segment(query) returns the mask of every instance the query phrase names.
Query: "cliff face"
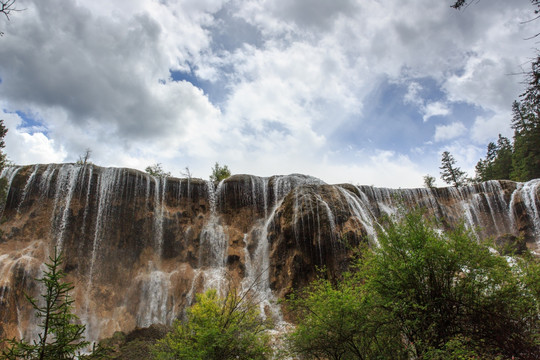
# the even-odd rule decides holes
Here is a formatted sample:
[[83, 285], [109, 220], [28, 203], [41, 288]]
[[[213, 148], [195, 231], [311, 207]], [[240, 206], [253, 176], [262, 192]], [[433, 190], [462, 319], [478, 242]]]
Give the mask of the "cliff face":
[[458, 189], [454, 188], [394, 190], [352, 185], [327, 185], [318, 179], [301, 175], [277, 176], [266, 178], [238, 174], [217, 185], [197, 179], [156, 178], [136, 170], [67, 164], [58, 164], [6, 168], [2, 175], [8, 181], [9, 190], [0, 227], [3, 233], [0, 243], [0, 337], [31, 337], [36, 335], [35, 319], [23, 295], [41, 293], [34, 280], [44, 269], [43, 264], [55, 245], [64, 252], [67, 280], [75, 284], [76, 313], [87, 326], [87, 337], [92, 340], [109, 336], [116, 330], [128, 331], [136, 327], [159, 323], [169, 324], [193, 301], [195, 293], [210, 288], [225, 289], [229, 286], [253, 287], [266, 314], [280, 321], [281, 315], [276, 300], [312, 279], [317, 267], [324, 265], [330, 273], [346, 269], [349, 248], [361, 242], [376, 244], [377, 219], [382, 215], [395, 213], [399, 206], [420, 206], [439, 219], [443, 227], [450, 227], [463, 219], [479, 238], [523, 235], [530, 248], [536, 249], [540, 233], [539, 180], [522, 183], [494, 181]]

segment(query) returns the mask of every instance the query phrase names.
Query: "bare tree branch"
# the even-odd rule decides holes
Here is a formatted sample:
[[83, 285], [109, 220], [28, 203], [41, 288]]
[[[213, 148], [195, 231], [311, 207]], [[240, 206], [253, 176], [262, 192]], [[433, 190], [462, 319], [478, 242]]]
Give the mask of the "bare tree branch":
[[4, 14], [9, 21], [10, 19], [9, 15], [10, 15], [12, 11], [22, 11], [20, 10], [15, 8], [15, 4], [16, 0], [1, 0], [0, 3], [0, 13]]

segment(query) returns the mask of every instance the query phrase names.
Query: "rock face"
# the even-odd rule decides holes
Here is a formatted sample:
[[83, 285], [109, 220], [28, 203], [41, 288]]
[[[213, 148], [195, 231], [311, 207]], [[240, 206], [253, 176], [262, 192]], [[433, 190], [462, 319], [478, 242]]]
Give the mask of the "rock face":
[[196, 179], [156, 178], [136, 170], [67, 164], [51, 164], [6, 168], [2, 174], [9, 187], [1, 224], [0, 257], [0, 337], [36, 337], [36, 322], [23, 294], [39, 295], [40, 291], [34, 279], [42, 274], [45, 262], [55, 245], [64, 252], [67, 277], [75, 286], [76, 313], [87, 326], [87, 339], [94, 340], [110, 336], [116, 331], [126, 332], [153, 324], [171, 324], [194, 299], [196, 293], [209, 288], [224, 290], [231, 286], [254, 289], [264, 313], [278, 321], [282, 320], [277, 300], [313, 279], [317, 268], [324, 266], [328, 272], [336, 273], [346, 269], [350, 247], [363, 241], [376, 246], [377, 221], [383, 214], [395, 214], [400, 206], [410, 207], [419, 206], [440, 220], [443, 227], [450, 227], [462, 220], [474, 231], [479, 239], [522, 236], [529, 248], [536, 249], [540, 236], [539, 180], [523, 183], [496, 181], [460, 188], [412, 189], [397, 190], [349, 185], [328, 185], [315, 178], [302, 175], [275, 176], [263, 178], [247, 175], [236, 175], [218, 184]]

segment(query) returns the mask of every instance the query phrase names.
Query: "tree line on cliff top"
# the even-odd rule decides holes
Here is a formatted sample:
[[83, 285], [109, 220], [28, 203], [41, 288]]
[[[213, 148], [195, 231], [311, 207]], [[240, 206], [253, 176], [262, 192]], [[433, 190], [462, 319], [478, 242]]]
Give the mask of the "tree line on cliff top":
[[[540, 55], [537, 54], [535, 59], [531, 61], [531, 70], [525, 74], [526, 91], [512, 104], [512, 113], [511, 126], [514, 131], [513, 141], [499, 134], [498, 139], [494, 142], [490, 142], [487, 146], [486, 157], [478, 161], [475, 168], [475, 176], [470, 178], [457, 166], [454, 157], [447, 151], [443, 152], [441, 160], [441, 178], [445, 183], [455, 186], [460, 186], [467, 183], [474, 183], [491, 180], [510, 180], [522, 182], [540, 178]], [[540, 0], [530, 0], [534, 10], [534, 17], [531, 21], [540, 20]], [[470, 0], [456, 0], [452, 7], [459, 10], [465, 8], [476, 1]], [[424, 177], [424, 183], [426, 187], [434, 187], [435, 178], [429, 174]], [[537, 38], [540, 34], [536, 32], [530, 39]]]
[[[491, 180], [510, 180], [522, 182], [540, 178], [540, 55], [531, 64], [531, 70], [527, 75], [527, 88], [518, 101], [514, 101], [512, 108], [512, 116], [511, 125], [514, 132], [513, 141], [499, 134], [497, 141], [488, 143], [485, 158], [479, 160], [475, 166], [475, 178], [467, 178], [466, 173], [457, 166], [454, 157], [447, 151], [443, 152], [441, 160], [441, 178], [445, 183], [455, 186], [459, 186], [469, 183], [474, 183]], [[435, 178], [427, 174], [424, 178], [424, 184], [428, 187], [433, 187]]]

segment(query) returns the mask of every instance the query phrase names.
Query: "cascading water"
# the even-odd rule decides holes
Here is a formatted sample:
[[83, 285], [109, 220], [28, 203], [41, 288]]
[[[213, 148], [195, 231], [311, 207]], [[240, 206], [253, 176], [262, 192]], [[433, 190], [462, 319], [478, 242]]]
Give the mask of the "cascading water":
[[[218, 213], [217, 212], [217, 201], [223, 182], [220, 182], [215, 189], [212, 181], [207, 182], [208, 199], [210, 207], [210, 212], [208, 220], [201, 232], [197, 275], [193, 280], [193, 285], [202, 279], [203, 285], [203, 290], [215, 289], [220, 293], [224, 295], [228, 281], [227, 277], [226, 260], [227, 247], [229, 239], [225, 232]], [[193, 294], [191, 291], [188, 298], [193, 299]], [[192, 292], [196, 287], [192, 286]]]
[[[321, 180], [315, 178], [302, 175], [293, 174], [288, 176], [277, 176], [270, 178], [261, 178], [251, 177], [251, 207], [256, 208], [262, 201], [264, 217], [256, 220], [250, 232], [251, 239], [248, 239], [248, 234], [244, 234], [245, 251], [246, 261], [245, 259], [246, 275], [242, 282], [242, 290], [251, 292], [260, 307], [261, 314], [271, 317], [278, 327], [284, 324], [280, 308], [277, 304], [277, 299], [270, 288], [270, 255], [269, 230], [272, 226], [279, 209], [287, 195], [294, 189], [301, 185], [324, 184]], [[272, 186], [273, 207], [268, 213], [268, 208], [270, 193], [269, 186], [270, 182]], [[249, 251], [249, 243], [252, 243], [253, 251]]]
[[[540, 245], [539, 179], [524, 184], [494, 181], [461, 188], [415, 189], [380, 189], [367, 186], [327, 185], [318, 179], [302, 175], [277, 176], [266, 178], [239, 174], [216, 185], [197, 179], [155, 178], [147, 174], [127, 169], [103, 168], [92, 165], [53, 164], [4, 168], [1, 176], [7, 180], [9, 188], [1, 229], [4, 234], [0, 248], [0, 332], [9, 336], [35, 336], [30, 310], [19, 298], [23, 291], [37, 292], [33, 281], [53, 247], [57, 245], [65, 251], [68, 280], [73, 282], [76, 312], [87, 327], [87, 338], [93, 341], [119, 330], [128, 331], [137, 326], [147, 326], [153, 323], [171, 323], [195, 297], [195, 293], [212, 287], [224, 292], [235, 280], [245, 292], [248, 288], [260, 304], [262, 313], [280, 323], [282, 316], [277, 300], [286, 293], [280, 286], [302, 283], [302, 277], [320, 265], [339, 266], [348, 251], [343, 240], [348, 236], [376, 243], [377, 223], [381, 215], [399, 213], [399, 207], [421, 206], [447, 226], [455, 224], [464, 217], [469, 227], [478, 230], [479, 237], [523, 234], [529, 243]], [[292, 261], [281, 257], [294, 256]]]
[[63, 165], [58, 172], [56, 188], [54, 198], [54, 206], [51, 223], [52, 225], [51, 229], [52, 235], [56, 240], [57, 251], [62, 252], [64, 239], [64, 235], [66, 228], [68, 225], [68, 218], [70, 211], [71, 200], [72, 201], [80, 171], [82, 167], [78, 165]]
[[17, 208], [17, 213], [20, 213], [20, 210], [23, 203], [27, 196], [29, 191], [33, 184], [37, 172], [39, 168], [39, 165], [34, 165], [31, 173], [27, 180], [22, 194], [21, 199]]
[[137, 325], [143, 327], [147, 327], [156, 323], [167, 324], [171, 323], [174, 318], [174, 314], [172, 310], [174, 307], [169, 304], [169, 290], [171, 287], [171, 274], [157, 270], [152, 262], [149, 262], [149, 274], [141, 274], [135, 281], [140, 283], [139, 300], [140, 305], [137, 316]]
[[540, 185], [540, 180], [538, 179], [536, 180], [532, 180], [524, 184], [521, 188], [521, 196], [527, 212], [533, 226], [534, 235], [538, 239], [540, 235], [540, 212], [538, 208], [538, 188]]
[[[163, 241], [163, 226], [165, 206], [165, 199], [167, 184], [167, 177], [152, 177], [154, 181], [155, 186], [154, 191], [154, 227], [155, 241], [158, 257], [161, 257], [162, 253]], [[161, 191], [159, 190], [161, 185]]]

